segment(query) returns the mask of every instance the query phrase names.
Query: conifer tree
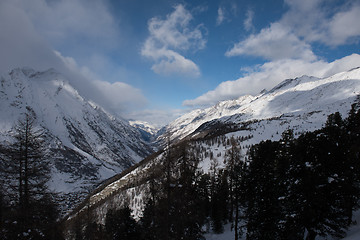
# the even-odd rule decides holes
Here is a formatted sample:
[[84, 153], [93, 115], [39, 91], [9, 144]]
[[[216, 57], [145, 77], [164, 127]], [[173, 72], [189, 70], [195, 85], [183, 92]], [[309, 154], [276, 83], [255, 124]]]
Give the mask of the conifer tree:
[[246, 166], [241, 153], [241, 148], [232, 136], [230, 140], [231, 148], [227, 152], [225, 156], [227, 167], [226, 166], [229, 176], [229, 187], [230, 209], [230, 215], [229, 219], [233, 224], [235, 236], [235, 240], [239, 240], [239, 234], [241, 231], [239, 223], [242, 219], [240, 215], [240, 207], [244, 205], [245, 188], [244, 181]]
[[249, 172], [246, 178], [247, 194], [246, 192], [247, 208], [246, 212], [247, 224], [247, 239], [280, 239], [279, 232], [280, 209], [278, 199], [281, 195], [279, 194], [275, 177], [275, 161], [276, 156], [275, 151], [277, 144], [270, 141], [265, 141], [250, 149], [250, 159]]
[[118, 210], [115, 210], [111, 209], [107, 212], [105, 222], [105, 228], [110, 240], [137, 240], [141, 237], [138, 231], [138, 226], [136, 222], [132, 217], [131, 215], [131, 211], [129, 207], [128, 207], [123, 208]]
[[[188, 143], [185, 142], [172, 147], [171, 151], [167, 151], [164, 158], [162, 174], [159, 180], [153, 179], [150, 182], [150, 189], [151, 195], [144, 212], [141, 222], [142, 229], [150, 234], [142, 234], [148, 239], [200, 239], [202, 232], [202, 227], [206, 218], [204, 212], [199, 210], [203, 209], [203, 197], [198, 197], [199, 189], [199, 185], [201, 181], [200, 175], [197, 171], [198, 160], [193, 152], [189, 151]], [[156, 181], [159, 184], [151, 184]]]
[[297, 215], [298, 226], [303, 226], [307, 231], [306, 239], [310, 240], [315, 239], [317, 235], [324, 236], [331, 235], [339, 238], [343, 236], [348, 223], [348, 216], [347, 203], [351, 197], [352, 192], [351, 181], [348, 175], [351, 175], [351, 168], [347, 159], [346, 133], [344, 130], [344, 123], [339, 112], [329, 116], [324, 128], [314, 132], [301, 135], [296, 142], [295, 158], [293, 166], [297, 166], [297, 170], [293, 173], [298, 176], [295, 182], [292, 179], [291, 191], [293, 195], [293, 199], [299, 199], [292, 207], [292, 211]]
[[347, 134], [347, 138], [345, 143], [348, 149], [347, 152], [348, 169], [349, 173], [345, 174], [347, 175], [348, 187], [350, 187], [351, 196], [348, 200], [347, 204], [348, 220], [348, 224], [351, 224], [352, 220], [352, 211], [359, 208], [358, 200], [360, 199], [360, 185], [359, 187], [360, 179], [360, 112], [359, 103], [354, 103], [352, 106], [347, 119], [345, 119], [345, 130]]
[[29, 107], [27, 113], [22, 117], [14, 127], [14, 143], [6, 150], [9, 156], [3, 159], [4, 170], [8, 176], [8, 190], [9, 197], [16, 201], [11, 202], [10, 210], [11, 214], [9, 215], [12, 219], [13, 226], [7, 226], [9, 239], [15, 237], [19, 239], [44, 239], [51, 238], [56, 239], [61, 237], [55, 226], [58, 214], [57, 207], [55, 203], [55, 194], [49, 191], [47, 184], [50, 176], [50, 169], [49, 162], [45, 154], [43, 132], [35, 127], [35, 116]]

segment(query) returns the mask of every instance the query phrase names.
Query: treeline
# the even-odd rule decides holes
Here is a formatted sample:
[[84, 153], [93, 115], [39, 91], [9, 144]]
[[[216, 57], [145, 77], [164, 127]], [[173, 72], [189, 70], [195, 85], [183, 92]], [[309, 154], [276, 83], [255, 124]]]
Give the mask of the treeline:
[[150, 193], [142, 217], [135, 222], [128, 207], [108, 210], [104, 226], [91, 222], [75, 231], [74, 239], [157, 239], [161, 240], [182, 239], [202, 239], [205, 232], [223, 233], [225, 224], [231, 224], [231, 228], [234, 233], [234, 239], [276, 239], [313, 240], [318, 236], [332, 236], [340, 239], [352, 223], [353, 211], [359, 208], [360, 187], [360, 112], [354, 103], [347, 119], [343, 119], [338, 112], [329, 116], [324, 127], [314, 132], [304, 133], [295, 139], [292, 129], [285, 131], [279, 141], [264, 141], [252, 147], [246, 155], [242, 152], [238, 139], [231, 138], [229, 142], [231, 146], [223, 156], [227, 166], [221, 170], [213, 160], [208, 173], [204, 173], [199, 167], [199, 156], [191, 143], [185, 142], [167, 149], [157, 172], [162, 172], [161, 176], [153, 176], [148, 183]]

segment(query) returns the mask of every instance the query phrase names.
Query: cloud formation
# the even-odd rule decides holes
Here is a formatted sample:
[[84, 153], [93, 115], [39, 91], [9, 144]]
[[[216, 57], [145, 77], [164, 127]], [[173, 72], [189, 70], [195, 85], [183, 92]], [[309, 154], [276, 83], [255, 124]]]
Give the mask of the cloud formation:
[[296, 35], [308, 42], [318, 42], [329, 46], [334, 47], [349, 43], [355, 39], [359, 40], [360, 32], [360, 28], [356, 23], [360, 21], [360, 0], [349, 1], [341, 7], [337, 6], [337, 1], [315, 0], [285, 0], [285, 2], [289, 8], [288, 12], [284, 14], [279, 23], [286, 27], [290, 27]]
[[[62, 56], [60, 52], [54, 50], [46, 36], [45, 30], [39, 30], [39, 23], [45, 21], [56, 21], [57, 15], [51, 20], [51, 14], [54, 14], [54, 6], [49, 3], [42, 0], [33, 0], [34, 6], [30, 6], [28, 0], [20, 1], [4, 0], [0, 2], [0, 51], [1, 55], [0, 62], [0, 73], [5, 73], [14, 68], [21, 67], [29, 67], [41, 71], [54, 68], [67, 77], [72, 85], [85, 97], [99, 104], [114, 113], [120, 113], [131, 110], [135, 107], [141, 107], [145, 105], [147, 101], [140, 90], [122, 82], [118, 82], [110, 83], [103, 80], [87, 67], [79, 65], [74, 58]], [[79, 9], [87, 9], [86, 5], [96, 3], [85, 1], [72, 1], [65, 0], [54, 2], [56, 9], [65, 9], [56, 11], [62, 12], [74, 5], [83, 4], [84, 6], [77, 6], [77, 10], [79, 10], [82, 17], [76, 20], [86, 21], [94, 17], [90, 15], [95, 13], [91, 11], [82, 11]], [[72, 38], [72, 30], [65, 30], [55, 24], [52, 32], [59, 32], [67, 39]], [[79, 33], [84, 39], [97, 38], [92, 34], [84, 36]], [[78, 25], [78, 27], [74, 26], [73, 31], [84, 24], [85, 23], [73, 23]], [[38, 13], [39, 10], [46, 11], [38, 14], [35, 20], [33, 15]], [[98, 10], [102, 8], [98, 5]]]
[[29, 19], [27, 14], [24, 9], [18, 6], [17, 1], [9, 1], [5, 0], [0, 2], [0, 27], [1, 31], [0, 38], [0, 51], [1, 55], [0, 62], [0, 72], [8, 72], [14, 68], [24, 66], [33, 67], [43, 71], [54, 66], [61, 65], [61, 61], [56, 56], [53, 52], [50, 45], [37, 33], [33, 24]]
[[128, 119], [137, 119], [150, 123], [154, 126], [156, 127], [160, 127], [164, 126], [170, 122], [190, 111], [189, 109], [169, 109], [165, 110], [155, 109], [146, 109], [142, 111], [137, 111], [128, 113], [124, 116]]
[[190, 23], [193, 18], [190, 12], [185, 9], [183, 5], [177, 5], [174, 11], [163, 20], [157, 17], [151, 18], [148, 23], [148, 28], [150, 35], [145, 42], [142, 48], [141, 53], [142, 55], [151, 59], [155, 62], [151, 69], [156, 73], [165, 75], [176, 74], [196, 77], [200, 76], [200, 71], [198, 66], [192, 61], [183, 56], [181, 53], [192, 49], [196, 51], [205, 48], [206, 41], [203, 36], [202, 25], [198, 25], [194, 28]]
[[225, 55], [229, 57], [233, 56], [242, 55], [254, 56], [263, 58], [267, 60], [275, 60], [291, 58], [296, 59], [302, 59], [310, 61], [317, 59], [312, 51], [310, 45], [305, 42], [300, 40], [297, 36], [290, 31], [290, 29], [284, 28], [281, 24], [277, 23], [272, 23], [269, 28], [262, 29], [259, 34], [252, 34], [246, 39], [234, 45], [233, 48], [226, 52]]
[[84, 66], [80, 67], [74, 59], [70, 57], [65, 57], [61, 55], [61, 53], [55, 51], [56, 55], [60, 58], [67, 68], [65, 72], [69, 77], [72, 84], [86, 97], [99, 104], [107, 110], [117, 114], [123, 114], [136, 108], [140, 108], [147, 104], [147, 100], [142, 93], [142, 91], [128, 84], [119, 81], [111, 83], [106, 81], [104, 81], [88, 68]]
[[225, 9], [223, 7], [219, 7], [217, 13], [218, 13], [216, 21], [216, 25], [218, 26], [222, 24], [225, 19]]
[[[346, 44], [350, 41], [360, 40], [360, 27], [355, 23], [360, 22], [360, 1], [354, 1], [341, 8], [331, 5], [336, 3], [323, 0], [284, 0], [289, 9], [279, 21], [271, 23], [268, 27], [264, 28], [257, 34], [252, 34], [245, 39], [235, 44], [231, 49], [226, 52], [226, 56], [239, 56], [244, 55], [260, 57], [269, 60], [274, 60], [290, 58], [301, 59], [312, 61], [316, 60], [316, 56], [312, 51], [310, 43], [318, 43], [333, 47], [335, 47]], [[245, 29], [251, 25], [247, 23], [250, 18], [249, 14], [245, 20]]]
[[112, 48], [118, 43], [120, 36], [117, 23], [108, 9], [104, 1], [88, 0], [61, 0], [57, 1], [35, 0], [29, 1], [23, 0], [19, 0], [14, 3], [22, 8], [29, 18], [32, 23], [36, 26], [36, 30], [46, 39], [57, 47], [64, 44], [69, 45], [75, 45], [76, 47], [93, 46], [104, 48]]
[[201, 106], [208, 106], [213, 105], [220, 101], [230, 99], [235, 99], [243, 95], [248, 94], [257, 95], [263, 89], [269, 90], [277, 84], [286, 79], [300, 77], [298, 76], [306, 75], [320, 77], [326, 77], [342, 71], [346, 71], [352, 68], [359, 66], [360, 59], [360, 55], [356, 54], [351, 55], [329, 63], [321, 60], [310, 62], [300, 59], [283, 59], [269, 62], [251, 69], [246, 69], [248, 72], [244, 74], [244, 76], [236, 80], [223, 82], [214, 89], [194, 99], [184, 101], [183, 105], [192, 107]]
[[[360, 22], [360, 1], [351, 1], [342, 6], [338, 6], [336, 1], [316, 0], [285, 0], [288, 9], [279, 20], [262, 29], [257, 33], [251, 34], [231, 47], [225, 54], [229, 57], [242, 56], [253, 56], [268, 60], [264, 64], [243, 68], [243, 76], [236, 80], [223, 82], [214, 89], [194, 99], [184, 101], [182, 105], [191, 106], [208, 106], [222, 100], [233, 99], [245, 94], [257, 94], [264, 88], [269, 89], [285, 79], [298, 77], [304, 74], [319, 77], [324, 77], [359, 66], [360, 55], [353, 54], [332, 62], [328, 62], [314, 53], [312, 49], [312, 44], [321, 44], [332, 48], [360, 40], [360, 27], [355, 23]], [[245, 29], [250, 27], [252, 16], [248, 14], [244, 23]]]
[[254, 11], [250, 9], [248, 9], [246, 13], [246, 19], [244, 21], [244, 27], [246, 31], [250, 31], [254, 29], [253, 21], [254, 15]]

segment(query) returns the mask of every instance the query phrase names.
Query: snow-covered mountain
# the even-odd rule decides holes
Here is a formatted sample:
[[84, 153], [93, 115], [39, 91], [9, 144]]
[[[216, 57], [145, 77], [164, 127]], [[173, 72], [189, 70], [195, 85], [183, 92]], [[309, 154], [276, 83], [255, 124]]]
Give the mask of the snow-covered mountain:
[[47, 137], [46, 141], [51, 158], [52, 168], [51, 188], [57, 192], [66, 193], [72, 193], [87, 192], [102, 181], [120, 172], [143, 159], [153, 151], [152, 147], [142, 139], [141, 134], [126, 121], [118, 117], [115, 117], [96, 104], [82, 97], [77, 90], [72, 87], [68, 80], [64, 76], [52, 69], [42, 72], [37, 72], [31, 69], [18, 69], [11, 71], [8, 75], [0, 76], [0, 144], [5, 144], [9, 139], [10, 131], [22, 114], [29, 110], [36, 115], [36, 125], [40, 126], [45, 132]]
[[[360, 94], [360, 67], [346, 72], [339, 73], [330, 77], [321, 79], [313, 77], [304, 76], [299, 78], [286, 80], [281, 83], [268, 92], [263, 92], [257, 96], [243, 96], [238, 99], [220, 102], [214, 106], [204, 109], [195, 110], [182, 116], [166, 126], [166, 132], [170, 134], [172, 140], [180, 140], [190, 135], [195, 136], [201, 132], [208, 131], [214, 131], [215, 127], [225, 132], [227, 127], [232, 126], [236, 128], [243, 127], [245, 122], [248, 129], [252, 129], [253, 134], [265, 134], [258, 139], [267, 139], [273, 137], [287, 128], [297, 129], [305, 131], [312, 130], [319, 128], [324, 124], [328, 115], [337, 111], [346, 116], [351, 105]], [[260, 130], [260, 127], [266, 130]], [[230, 130], [234, 132], [236, 129]]]
[[234, 114], [244, 105], [249, 103], [256, 98], [250, 95], [245, 95], [235, 100], [231, 100], [223, 101], [211, 107], [204, 109], [197, 109], [190, 112], [178, 118], [166, 126], [161, 130], [164, 134], [158, 138], [164, 138], [166, 134], [170, 134], [172, 140], [180, 140], [187, 136], [193, 132], [203, 124], [203, 123], [226, 116], [230, 116]]
[[[271, 139], [275, 141], [280, 139], [282, 132], [290, 128], [294, 130], [295, 137], [304, 132], [319, 129], [325, 124], [328, 115], [338, 111], [346, 117], [353, 103], [360, 102], [360, 67], [322, 79], [305, 76], [299, 78], [285, 80], [270, 91], [264, 92], [257, 96], [243, 96], [238, 99], [220, 102], [216, 105], [206, 109], [195, 110], [177, 119], [160, 131], [168, 131], [173, 142], [171, 148], [176, 148], [176, 142], [185, 139], [192, 139], [190, 143], [192, 148], [199, 158], [199, 166], [202, 171], [208, 172], [212, 164], [224, 168], [224, 155], [231, 146], [228, 140], [233, 137], [240, 145], [244, 155], [252, 144], [256, 144], [263, 140]], [[165, 159], [163, 151], [158, 153], [142, 161], [136, 166], [113, 178], [88, 197], [88, 202], [84, 202], [80, 207], [69, 216], [70, 220], [86, 210], [90, 206], [99, 223], [104, 223], [104, 218], [108, 209], [126, 205], [130, 206], [135, 217], [140, 217], [149, 191], [148, 180], [159, 168]], [[167, 137], [166, 133], [161, 136], [163, 139]]]
[[130, 120], [129, 123], [132, 126], [142, 130], [152, 135], [156, 135], [156, 134], [159, 130], [158, 128], [154, 126], [147, 122], [138, 120]]
[[142, 136], [144, 140], [148, 141], [149, 142], [153, 142], [155, 139], [155, 137], [159, 130], [160, 129], [156, 127], [147, 122], [138, 120], [131, 120], [130, 119], [129, 124], [138, 130]]

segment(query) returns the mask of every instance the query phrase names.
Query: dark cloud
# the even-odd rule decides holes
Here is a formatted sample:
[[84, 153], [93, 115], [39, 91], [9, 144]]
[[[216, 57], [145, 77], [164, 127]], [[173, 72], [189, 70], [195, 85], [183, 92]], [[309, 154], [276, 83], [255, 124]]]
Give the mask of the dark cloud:
[[[32, 20], [31, 15], [38, 12], [40, 10], [33, 7], [38, 6], [49, 13], [42, 13], [44, 17], [42, 20], [47, 21], [52, 9], [43, 5], [48, 3], [41, 0], [34, 1], [36, 4], [29, 10], [25, 1], [21, 4], [22, 1], [15, 1], [5, 0], [0, 2], [0, 27], [1, 31], [0, 38], [0, 51], [1, 55], [0, 62], [0, 72], [4, 74], [17, 67], [29, 67], [38, 71], [42, 71], [53, 68], [67, 77], [73, 86], [85, 97], [99, 104], [111, 112], [121, 114], [125, 111], [130, 111], [134, 108], [142, 107], [146, 104], [146, 100], [141, 91], [128, 84], [120, 82], [111, 83], [104, 81], [87, 67], [79, 66], [73, 57], [63, 57], [60, 53], [55, 51], [43, 35], [39, 31], [36, 24], [40, 24], [40, 19]], [[60, 1], [64, 6], [57, 5], [57, 9], [70, 8], [72, 2], [79, 5], [80, 1]], [[92, 19], [95, 17], [87, 17], [86, 14], [91, 14], [93, 11], [79, 11], [82, 16], [77, 19]], [[64, 35], [72, 33], [64, 27], [58, 27], [53, 30], [60, 32]], [[81, 22], [76, 24], [81, 26]], [[105, 25], [101, 24], [98, 27]]]

